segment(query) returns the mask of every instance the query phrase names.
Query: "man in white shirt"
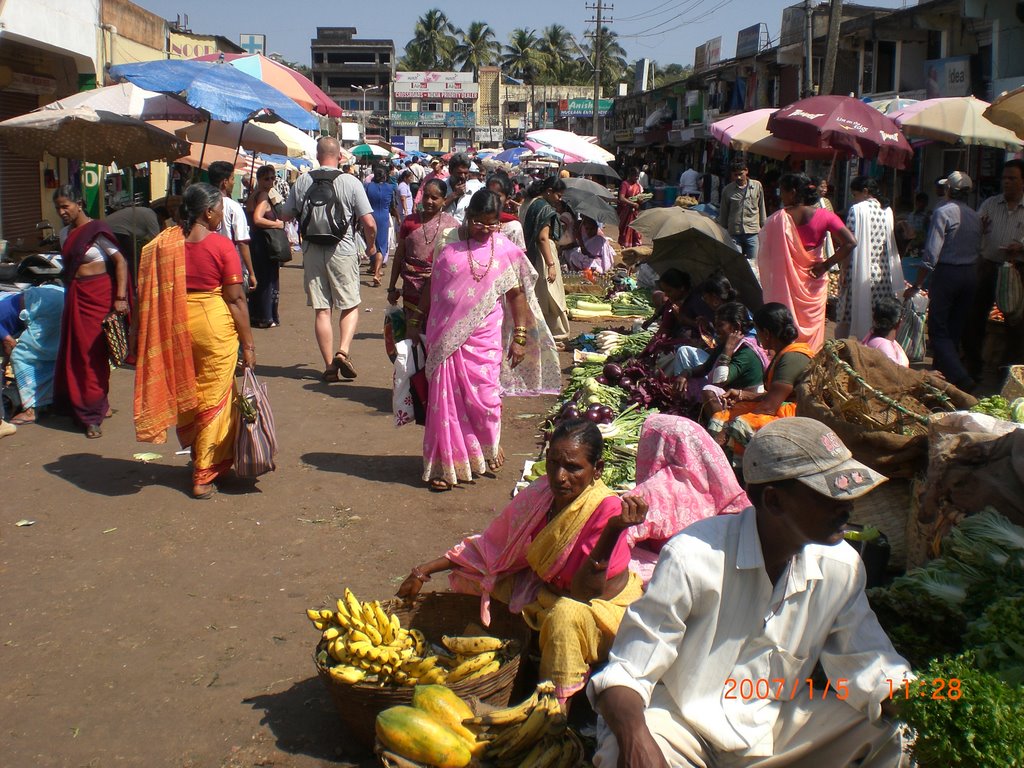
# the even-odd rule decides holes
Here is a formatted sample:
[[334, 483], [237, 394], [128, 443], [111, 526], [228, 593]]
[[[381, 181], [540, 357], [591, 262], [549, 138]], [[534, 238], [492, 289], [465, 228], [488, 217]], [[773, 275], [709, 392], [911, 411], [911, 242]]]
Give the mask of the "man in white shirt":
[[245, 273], [247, 291], [254, 291], [257, 286], [257, 281], [252, 264], [249, 245], [250, 239], [250, 231], [244, 210], [241, 205], [231, 197], [234, 169], [232, 165], [225, 161], [215, 161], [207, 168], [211, 185], [219, 189], [223, 198], [224, 215], [218, 232], [233, 242], [240, 256]]
[[458, 220], [460, 224], [464, 221], [466, 209], [473, 194], [482, 187], [482, 183], [477, 179], [470, 179], [471, 169], [474, 165], [468, 155], [464, 153], [457, 153], [450, 158], [448, 165], [450, 171], [449, 194], [445, 202], [444, 211]]
[[701, 174], [691, 166], [682, 172], [679, 178], [679, 194], [691, 196], [699, 199], [700, 195], [700, 182]]
[[[755, 766], [827, 768], [856, 764], [862, 768], [893, 768], [908, 765], [899, 728], [882, 717], [910, 671], [879, 625], [864, 595], [865, 571], [857, 553], [842, 538], [854, 501], [886, 479], [855, 460], [834, 432], [815, 420], [797, 417], [776, 420], [754, 435], [744, 455], [743, 469], [752, 506], [739, 515], [716, 516], [693, 524], [665, 545], [647, 593], [630, 607], [619, 629], [606, 667], [591, 681], [589, 693], [602, 717], [595, 767], [656, 768], [662, 767], [751, 768]], [[819, 660], [828, 679], [823, 683], [811, 677]]]

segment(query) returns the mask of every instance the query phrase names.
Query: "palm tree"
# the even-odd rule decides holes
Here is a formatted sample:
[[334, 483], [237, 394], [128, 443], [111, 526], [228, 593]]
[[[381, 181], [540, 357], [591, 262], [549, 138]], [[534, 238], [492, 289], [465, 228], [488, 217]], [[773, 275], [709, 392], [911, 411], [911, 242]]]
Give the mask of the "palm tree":
[[418, 19], [414, 27], [414, 37], [405, 45], [406, 53], [403, 61], [403, 65], [416, 64], [415, 69], [430, 70], [448, 70], [452, 68], [454, 60], [454, 53], [457, 41], [455, 35], [457, 31], [444, 12], [434, 7]]
[[507, 74], [513, 77], [521, 79], [529, 83], [534, 83], [546, 67], [546, 58], [538, 49], [538, 41], [535, 31], [523, 28], [517, 28], [512, 31], [509, 38], [509, 43], [505, 45], [501, 61], [501, 65]]
[[454, 50], [454, 60], [457, 65], [461, 65], [462, 71], [472, 71], [476, 80], [480, 67], [494, 65], [501, 53], [501, 44], [497, 42], [494, 31], [486, 22], [473, 21], [467, 30], [459, 30], [458, 35], [460, 39]]
[[566, 83], [567, 65], [573, 60], [574, 48], [571, 41], [571, 35], [563, 25], [553, 24], [542, 30], [538, 43], [539, 50], [546, 58], [546, 66], [544, 74], [544, 80], [549, 83], [556, 84]]
[[[621, 79], [627, 68], [626, 52], [617, 39], [617, 33], [602, 25], [600, 32], [600, 43], [601, 83], [603, 88], [611, 88]], [[592, 37], [584, 49], [588, 59], [593, 64], [596, 38]]]

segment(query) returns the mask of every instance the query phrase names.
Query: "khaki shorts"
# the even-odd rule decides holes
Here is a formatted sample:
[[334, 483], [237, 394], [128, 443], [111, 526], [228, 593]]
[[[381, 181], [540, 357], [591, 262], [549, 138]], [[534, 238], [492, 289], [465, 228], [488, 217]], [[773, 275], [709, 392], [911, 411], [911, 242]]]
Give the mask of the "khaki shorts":
[[318, 310], [331, 309], [342, 311], [357, 307], [360, 303], [360, 284], [359, 259], [355, 253], [349, 254], [340, 252], [337, 246], [328, 246], [303, 242], [303, 258], [304, 280], [308, 306]]

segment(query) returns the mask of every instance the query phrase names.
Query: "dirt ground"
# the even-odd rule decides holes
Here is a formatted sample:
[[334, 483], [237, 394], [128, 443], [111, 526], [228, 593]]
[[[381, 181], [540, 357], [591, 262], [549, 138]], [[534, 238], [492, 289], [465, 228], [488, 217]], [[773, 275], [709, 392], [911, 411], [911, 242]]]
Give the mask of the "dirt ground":
[[[282, 269], [282, 328], [255, 331], [259, 374], [268, 384], [280, 441], [277, 470], [251, 486], [236, 482], [205, 502], [191, 500], [187, 456], [176, 455], [177, 442], [156, 446], [135, 443], [131, 421], [132, 371], [114, 371], [110, 400], [116, 411], [100, 440], [89, 441], [66, 420], [53, 417], [3, 440], [2, 514], [0, 518], [0, 589], [3, 601], [0, 682], [0, 763], [7, 768], [38, 766], [311, 767], [368, 762], [349, 742], [310, 658], [318, 635], [303, 614], [306, 607], [328, 605], [347, 585], [362, 599], [389, 598], [413, 565], [438, 555], [461, 536], [484, 526], [507, 499], [523, 461], [536, 455], [535, 427], [552, 398], [506, 399], [502, 437], [509, 462], [499, 476], [442, 494], [430, 493], [420, 481], [422, 428], [393, 428], [391, 417], [391, 369], [383, 348], [384, 289], [366, 288], [353, 358], [360, 375], [354, 382], [325, 385], [301, 286], [301, 266], [295, 261]], [[154, 450], [162, 456], [149, 464], [134, 459], [133, 453]]]

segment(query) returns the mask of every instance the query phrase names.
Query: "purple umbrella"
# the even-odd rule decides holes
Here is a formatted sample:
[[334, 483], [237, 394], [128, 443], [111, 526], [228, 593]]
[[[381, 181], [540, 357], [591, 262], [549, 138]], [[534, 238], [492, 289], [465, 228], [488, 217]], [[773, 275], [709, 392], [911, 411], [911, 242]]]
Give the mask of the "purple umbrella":
[[913, 149], [894, 121], [858, 99], [844, 96], [826, 95], [807, 98], [780, 109], [769, 117], [767, 127], [774, 136], [804, 144], [845, 152], [869, 159], [877, 159], [882, 165], [907, 169], [913, 156]]

